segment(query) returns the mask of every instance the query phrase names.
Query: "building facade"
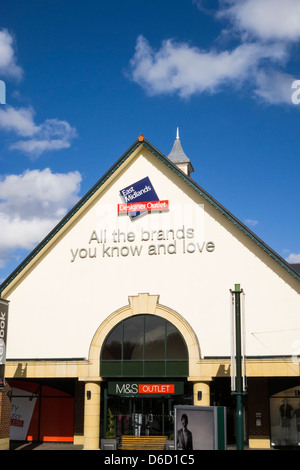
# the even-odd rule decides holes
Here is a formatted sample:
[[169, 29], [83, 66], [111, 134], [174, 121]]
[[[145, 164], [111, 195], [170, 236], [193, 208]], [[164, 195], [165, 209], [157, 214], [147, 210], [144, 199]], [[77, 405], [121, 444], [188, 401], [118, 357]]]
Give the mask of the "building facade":
[[82, 444], [85, 449], [113, 448], [113, 437], [119, 440], [125, 434], [166, 435], [171, 444], [174, 436], [174, 405], [226, 406], [228, 444], [235, 442], [235, 397], [232, 391], [233, 364], [231, 307], [232, 291], [238, 283], [242, 290], [244, 353], [244, 440], [251, 448], [298, 444], [300, 432], [297, 409], [299, 405], [300, 288], [298, 266], [291, 266], [262, 241], [191, 178], [192, 164], [183, 151], [178, 134], [170, 154], [167, 158], [141, 135], [107, 172], [7, 279], [0, 287], [2, 300], [9, 303], [4, 390], [0, 402], [4, 436], [0, 436], [1, 448], [7, 448], [9, 440], [66, 441]]

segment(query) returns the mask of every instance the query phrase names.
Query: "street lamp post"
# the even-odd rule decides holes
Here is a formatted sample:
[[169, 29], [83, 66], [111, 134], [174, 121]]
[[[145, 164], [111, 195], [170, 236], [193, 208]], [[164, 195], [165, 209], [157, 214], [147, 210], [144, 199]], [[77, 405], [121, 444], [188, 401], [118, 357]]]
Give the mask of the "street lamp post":
[[241, 304], [241, 295], [243, 292], [240, 288], [240, 284], [235, 284], [235, 290], [231, 291], [232, 297], [232, 333], [231, 331], [232, 339], [231, 369], [232, 379], [232, 395], [236, 395], [236, 440], [237, 450], [244, 450], [244, 429], [243, 406], [243, 396], [245, 395], [244, 372], [243, 362], [244, 358], [244, 344], [242, 332], [243, 328], [243, 320]]

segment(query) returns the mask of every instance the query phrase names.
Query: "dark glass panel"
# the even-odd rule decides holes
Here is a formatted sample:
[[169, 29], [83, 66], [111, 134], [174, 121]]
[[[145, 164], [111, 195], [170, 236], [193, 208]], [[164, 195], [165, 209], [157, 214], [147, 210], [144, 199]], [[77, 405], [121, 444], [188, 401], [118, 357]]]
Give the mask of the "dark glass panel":
[[143, 316], [134, 316], [124, 321], [124, 334], [123, 357], [124, 360], [142, 360], [143, 358], [144, 329], [143, 322], [144, 324], [144, 320]]
[[122, 323], [118, 325], [113, 329], [113, 330], [108, 336], [105, 342], [102, 353], [102, 359], [105, 360], [121, 360], [122, 358], [121, 352], [122, 342], [122, 335], [123, 327]]
[[181, 377], [188, 376], [188, 362], [186, 361], [166, 361], [166, 370], [167, 368], [166, 375], [168, 376]]
[[165, 328], [166, 321], [164, 319], [150, 315], [146, 315], [145, 318], [145, 360], [154, 360], [165, 359], [165, 339], [166, 335]]
[[107, 362], [103, 361], [101, 362], [101, 366], [100, 375], [103, 377], [118, 377], [123, 376], [122, 373], [122, 361], [109, 361]]
[[143, 372], [143, 361], [124, 361], [123, 364], [123, 377], [128, 377], [133, 376], [140, 377], [144, 375]]
[[181, 359], [181, 360], [185, 359], [186, 360], [188, 359], [187, 355], [187, 351], [185, 343], [180, 333], [176, 327], [168, 321], [167, 328], [167, 357], [166, 355], [167, 360]]
[[165, 366], [165, 361], [145, 361], [144, 365], [145, 375], [147, 377], [164, 377], [166, 373]]
[[154, 377], [173, 376], [184, 376], [188, 375], [188, 353], [184, 340], [182, 336], [175, 326], [163, 318], [152, 315], [137, 315], [120, 322], [108, 336], [102, 349], [101, 374], [106, 377], [109, 376], [113, 377], [148, 376]]

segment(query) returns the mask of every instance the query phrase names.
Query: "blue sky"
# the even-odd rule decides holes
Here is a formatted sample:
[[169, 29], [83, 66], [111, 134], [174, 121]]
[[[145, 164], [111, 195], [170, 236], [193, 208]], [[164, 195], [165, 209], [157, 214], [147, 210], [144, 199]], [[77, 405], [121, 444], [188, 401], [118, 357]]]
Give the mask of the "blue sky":
[[31, 0], [9, 0], [0, 3], [0, 79], [6, 85], [5, 103], [0, 104], [0, 280], [4, 280], [10, 273], [76, 202], [135, 141], [140, 133], [166, 156], [172, 149], [178, 125], [183, 148], [195, 168], [192, 178], [289, 262], [300, 262], [299, 180], [300, 170], [299, 152], [300, 114], [300, 0], [198, 0], [129, 1]]

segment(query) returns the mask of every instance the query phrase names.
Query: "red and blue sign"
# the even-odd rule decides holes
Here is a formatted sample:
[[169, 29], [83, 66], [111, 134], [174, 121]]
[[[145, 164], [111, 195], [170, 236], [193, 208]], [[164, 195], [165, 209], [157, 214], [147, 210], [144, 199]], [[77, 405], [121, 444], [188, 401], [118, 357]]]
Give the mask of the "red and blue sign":
[[168, 200], [160, 201], [148, 176], [119, 191], [120, 195], [124, 203], [118, 205], [118, 213], [128, 213], [131, 219], [134, 219], [143, 213], [150, 211], [157, 210], [159, 211], [168, 209]]

